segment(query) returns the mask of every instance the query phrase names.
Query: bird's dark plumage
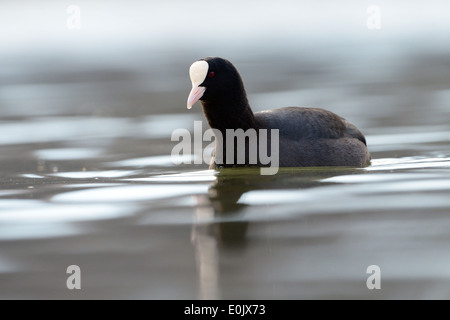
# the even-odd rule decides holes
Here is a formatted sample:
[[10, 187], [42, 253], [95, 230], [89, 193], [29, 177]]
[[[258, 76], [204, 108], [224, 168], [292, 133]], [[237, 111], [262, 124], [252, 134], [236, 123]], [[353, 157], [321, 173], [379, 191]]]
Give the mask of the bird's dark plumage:
[[[289, 107], [253, 113], [248, 102], [243, 82], [236, 68], [227, 60], [216, 57], [210, 57], [200, 60], [207, 62], [207, 70], [204, 81], [197, 85], [204, 88], [204, 92], [200, 99], [204, 113], [211, 128], [219, 130], [225, 136], [226, 129], [256, 129], [279, 129], [279, 165], [283, 167], [316, 166], [347, 166], [360, 167], [367, 166], [370, 162], [371, 156], [367, 149], [365, 137], [354, 125], [345, 119], [327, 110], [316, 108]], [[216, 152], [225, 146], [216, 144]], [[201, 63], [202, 67], [206, 67], [205, 63]], [[212, 163], [212, 167], [216, 167], [216, 163]]]

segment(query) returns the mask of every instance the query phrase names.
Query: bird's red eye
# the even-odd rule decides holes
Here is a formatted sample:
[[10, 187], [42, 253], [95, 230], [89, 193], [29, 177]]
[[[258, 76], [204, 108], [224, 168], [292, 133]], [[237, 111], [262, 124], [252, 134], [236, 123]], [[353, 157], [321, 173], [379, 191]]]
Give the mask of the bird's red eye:
[[210, 71], [208, 75], [210, 78], [214, 77], [215, 73], [212, 71], [211, 72]]

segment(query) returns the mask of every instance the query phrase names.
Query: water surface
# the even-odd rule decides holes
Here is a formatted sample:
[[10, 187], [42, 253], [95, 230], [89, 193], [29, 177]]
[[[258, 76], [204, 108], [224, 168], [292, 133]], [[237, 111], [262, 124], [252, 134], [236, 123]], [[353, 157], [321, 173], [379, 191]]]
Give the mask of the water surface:
[[[363, 36], [364, 26], [355, 33], [330, 37], [334, 18], [319, 37], [283, 24], [256, 39], [257, 28], [232, 37], [235, 29], [218, 28], [225, 34], [222, 40], [205, 35], [210, 41], [192, 40], [194, 44], [173, 35], [177, 28], [158, 35], [158, 46], [140, 41], [150, 34], [144, 32], [136, 42], [110, 42], [102, 50], [95, 44], [69, 51], [52, 38], [54, 51], [36, 46], [32, 50], [6, 49], [0, 71], [0, 298], [87, 299], [267, 299], [336, 298], [439, 299], [450, 298], [450, 197], [450, 72], [449, 49], [434, 32], [416, 39], [387, 32]], [[198, 105], [188, 112], [184, 106], [190, 87], [187, 70], [193, 60], [212, 54], [226, 56], [240, 68], [254, 110], [292, 105], [324, 107], [354, 122], [365, 134], [374, 159], [368, 168], [282, 168], [276, 176], [260, 176], [258, 168], [207, 170], [207, 165], [173, 164], [171, 133], [181, 127], [192, 131], [195, 120], [205, 120]], [[82, 291], [67, 290], [67, 266], [78, 265], [82, 271]], [[377, 264], [381, 270], [381, 290], [368, 290], [366, 267]], [[180, 160], [188, 161], [201, 154], [194, 148]], [[322, 21], [318, 16], [306, 24]], [[16, 37], [25, 36], [19, 27]]]

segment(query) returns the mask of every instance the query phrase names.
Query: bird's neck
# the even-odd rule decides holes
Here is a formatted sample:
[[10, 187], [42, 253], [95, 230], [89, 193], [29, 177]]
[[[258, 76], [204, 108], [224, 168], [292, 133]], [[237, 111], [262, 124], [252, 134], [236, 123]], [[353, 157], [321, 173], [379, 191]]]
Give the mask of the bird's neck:
[[202, 101], [202, 105], [205, 116], [211, 128], [219, 130], [225, 136], [227, 128], [232, 130], [241, 129], [245, 131], [249, 129], [257, 129], [257, 125], [254, 114], [251, 109], [246, 96], [238, 97], [232, 99], [222, 99], [219, 101]]

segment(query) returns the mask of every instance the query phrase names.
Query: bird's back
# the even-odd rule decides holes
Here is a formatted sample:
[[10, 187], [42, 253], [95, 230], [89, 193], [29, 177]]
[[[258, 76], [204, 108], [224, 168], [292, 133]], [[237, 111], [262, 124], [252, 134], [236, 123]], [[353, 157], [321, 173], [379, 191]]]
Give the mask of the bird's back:
[[354, 125], [345, 119], [327, 110], [316, 108], [289, 107], [254, 113], [260, 129], [279, 129], [279, 144], [280, 166], [292, 167], [305, 166], [365, 166], [370, 163], [371, 157], [367, 149], [365, 137]]
[[355, 138], [366, 144], [365, 136], [350, 122], [332, 112], [323, 109], [317, 108], [286, 107], [284, 108], [276, 109], [265, 111], [255, 113], [255, 117], [260, 128], [265, 129], [279, 129], [280, 137], [287, 138], [292, 140], [313, 139], [337, 139], [346, 137], [349, 138]]

